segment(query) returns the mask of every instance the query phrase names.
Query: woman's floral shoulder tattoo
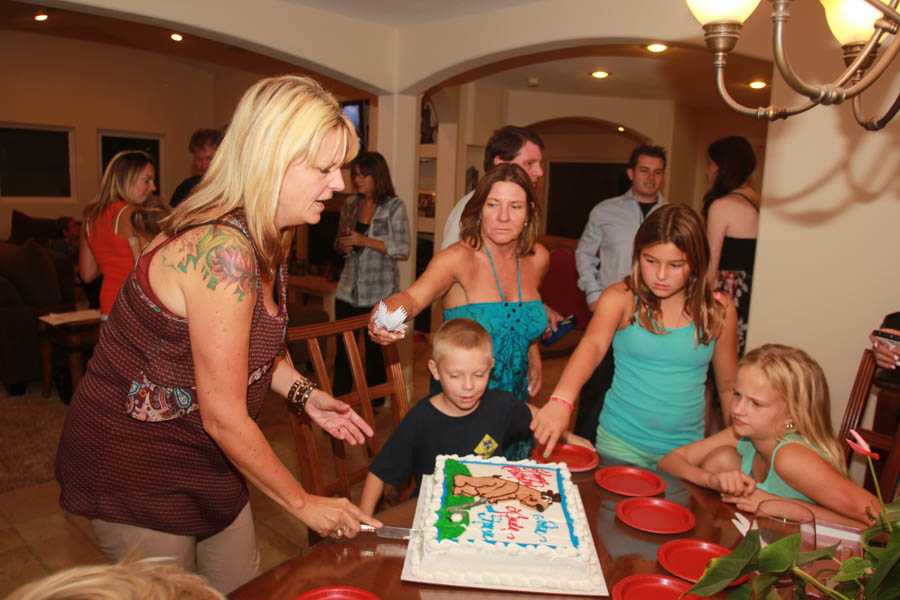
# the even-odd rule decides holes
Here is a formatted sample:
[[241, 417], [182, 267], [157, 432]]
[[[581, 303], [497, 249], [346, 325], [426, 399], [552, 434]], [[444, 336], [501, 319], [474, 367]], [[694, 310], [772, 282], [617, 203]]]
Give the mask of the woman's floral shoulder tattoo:
[[238, 234], [223, 227], [210, 227], [205, 228], [202, 235], [184, 235], [178, 241], [180, 247], [175, 255], [184, 257], [176, 264], [167, 263], [172, 268], [184, 273], [190, 268], [199, 269], [209, 289], [214, 290], [221, 286], [225, 288], [232, 286], [239, 303], [248, 294], [256, 292], [255, 264], [253, 252]]

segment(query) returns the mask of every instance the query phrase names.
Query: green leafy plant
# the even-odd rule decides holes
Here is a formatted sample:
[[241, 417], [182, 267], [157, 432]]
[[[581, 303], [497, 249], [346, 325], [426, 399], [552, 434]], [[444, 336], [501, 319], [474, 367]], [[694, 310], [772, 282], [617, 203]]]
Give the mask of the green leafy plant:
[[[809, 552], [799, 552], [801, 535], [787, 536], [763, 548], [757, 530], [750, 530], [738, 546], [728, 555], [711, 561], [700, 580], [687, 592], [703, 597], [709, 597], [725, 589], [735, 581], [749, 574], [757, 573], [750, 583], [743, 584], [730, 593], [727, 600], [775, 600], [779, 598], [773, 587], [780, 581], [790, 580], [795, 599], [806, 599], [808, 586], [816, 588], [823, 597], [839, 600], [853, 600], [859, 598], [870, 600], [892, 600], [900, 598], [900, 506], [900, 499], [885, 506], [877, 485], [872, 458], [879, 458], [855, 432], [851, 431], [857, 442], [847, 441], [855, 451], [867, 457], [874, 478], [882, 510], [875, 524], [862, 532], [863, 557], [852, 557], [840, 562], [836, 557], [837, 545]], [[803, 568], [822, 560], [830, 560], [836, 566], [824, 568], [811, 575]]]

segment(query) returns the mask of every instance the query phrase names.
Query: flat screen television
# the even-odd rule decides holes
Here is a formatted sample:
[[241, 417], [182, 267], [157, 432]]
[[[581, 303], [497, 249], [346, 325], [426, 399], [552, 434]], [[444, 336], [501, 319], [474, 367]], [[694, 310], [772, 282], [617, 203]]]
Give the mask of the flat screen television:
[[368, 145], [369, 121], [369, 99], [361, 99], [357, 100], [345, 101], [340, 103], [344, 113], [354, 125], [356, 129], [361, 152], [367, 150]]

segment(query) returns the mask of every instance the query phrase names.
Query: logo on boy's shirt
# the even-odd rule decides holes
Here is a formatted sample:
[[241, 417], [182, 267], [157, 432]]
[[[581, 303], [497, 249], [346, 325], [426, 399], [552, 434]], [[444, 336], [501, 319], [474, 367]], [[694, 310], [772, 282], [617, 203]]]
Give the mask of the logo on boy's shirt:
[[490, 458], [499, 447], [498, 443], [488, 434], [486, 434], [476, 447], [473, 452], [483, 458]]

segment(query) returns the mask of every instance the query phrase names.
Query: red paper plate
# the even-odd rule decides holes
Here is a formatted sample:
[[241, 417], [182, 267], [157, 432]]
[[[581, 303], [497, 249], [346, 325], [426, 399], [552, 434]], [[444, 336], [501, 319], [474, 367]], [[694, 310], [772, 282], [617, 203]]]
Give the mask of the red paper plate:
[[554, 449], [553, 453], [548, 457], [544, 459], [543, 454], [545, 446], [541, 445], [534, 448], [531, 456], [533, 460], [543, 463], [550, 462], [561, 462], [566, 464], [568, 469], [572, 472], [579, 472], [588, 471], [596, 467], [599, 463], [599, 457], [596, 452], [584, 447], [571, 444], [557, 444]]
[[682, 533], [693, 528], [696, 522], [694, 515], [682, 506], [668, 500], [658, 498], [636, 497], [626, 499], [618, 503], [616, 507], [616, 515], [625, 523], [637, 529], [653, 533], [668, 534]]
[[698, 581], [710, 560], [719, 557], [729, 554], [730, 550], [720, 545], [709, 542], [691, 539], [675, 539], [664, 544], [658, 549], [657, 557], [660, 564], [669, 572], [690, 582]]
[[655, 473], [637, 467], [622, 465], [607, 467], [596, 472], [594, 476], [595, 481], [602, 487], [615, 493], [628, 496], [653, 496], [662, 493], [666, 488], [666, 482]]
[[[619, 581], [614, 587], [612, 593], [613, 600], [678, 600], [680, 595], [692, 586], [684, 581], [662, 575], [646, 574], [627, 576]], [[688, 600], [699, 600], [697, 596], [690, 594], [683, 596]]]
[[329, 586], [311, 590], [295, 598], [295, 600], [381, 600], [378, 596], [368, 591], [358, 588], [346, 586]]

